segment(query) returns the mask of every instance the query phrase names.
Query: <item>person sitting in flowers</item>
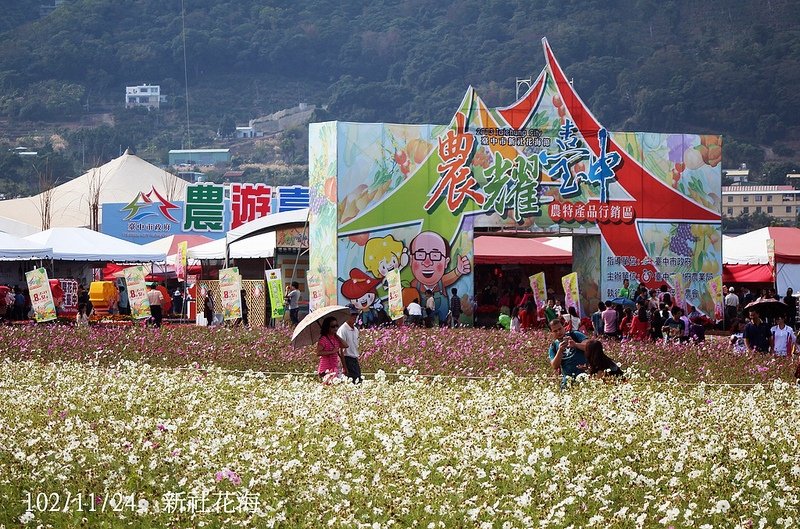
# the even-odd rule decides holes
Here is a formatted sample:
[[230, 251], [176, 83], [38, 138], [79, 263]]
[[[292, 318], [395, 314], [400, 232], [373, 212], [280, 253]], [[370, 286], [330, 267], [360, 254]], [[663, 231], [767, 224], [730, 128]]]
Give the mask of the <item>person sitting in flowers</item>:
[[562, 388], [566, 386], [569, 378], [573, 378], [583, 372], [581, 367], [587, 364], [584, 354], [586, 336], [580, 332], [576, 331], [566, 332], [561, 319], [556, 318], [548, 322], [553, 340], [548, 351], [550, 363], [555, 372], [562, 376]]
[[321, 334], [317, 346], [317, 356], [319, 356], [318, 374], [321, 380], [326, 380], [326, 377], [336, 377], [340, 372], [340, 366], [344, 365], [345, 369], [344, 374], [347, 375], [346, 365], [343, 360], [343, 350], [349, 346], [337, 335], [338, 323], [337, 318], [330, 316], [323, 320], [321, 327]]
[[583, 369], [587, 374], [602, 377], [619, 377], [623, 376], [623, 370], [609, 357], [604, 353], [602, 341], [596, 340], [588, 340], [585, 345], [585, 350], [586, 364]]

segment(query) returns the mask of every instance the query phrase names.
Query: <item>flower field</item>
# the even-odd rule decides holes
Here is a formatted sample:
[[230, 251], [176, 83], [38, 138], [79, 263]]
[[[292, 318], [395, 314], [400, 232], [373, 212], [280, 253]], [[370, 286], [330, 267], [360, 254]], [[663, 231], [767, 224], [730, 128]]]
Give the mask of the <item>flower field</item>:
[[[310, 351], [289, 349], [287, 331], [197, 328], [129, 329], [41, 327], [9, 328], [0, 347], [0, 469], [0, 523], [7, 527], [510, 527], [796, 527], [800, 519], [800, 392], [792, 380], [789, 362], [758, 356], [732, 356], [720, 341], [694, 347], [617, 344], [608, 349], [631, 375], [631, 382], [617, 385], [589, 379], [562, 392], [546, 367], [544, 334], [514, 335], [494, 331], [398, 329], [363, 332], [364, 372], [379, 372], [361, 385], [322, 385], [313, 377], [314, 357]], [[298, 372], [290, 375], [271, 375], [266, 372]]]

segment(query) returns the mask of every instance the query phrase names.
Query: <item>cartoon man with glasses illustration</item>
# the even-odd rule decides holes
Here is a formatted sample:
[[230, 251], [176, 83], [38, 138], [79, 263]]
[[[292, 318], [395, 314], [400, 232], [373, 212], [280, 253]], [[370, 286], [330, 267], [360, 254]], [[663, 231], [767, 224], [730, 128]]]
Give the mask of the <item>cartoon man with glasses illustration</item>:
[[447, 272], [447, 268], [450, 262], [450, 246], [439, 234], [431, 231], [422, 231], [410, 242], [411, 268], [414, 278], [410, 285], [418, 290], [421, 300], [423, 295], [428, 288], [435, 293], [440, 293], [446, 295], [446, 288], [457, 281], [459, 277], [471, 273], [471, 265], [468, 257], [464, 255], [457, 256], [455, 268]]

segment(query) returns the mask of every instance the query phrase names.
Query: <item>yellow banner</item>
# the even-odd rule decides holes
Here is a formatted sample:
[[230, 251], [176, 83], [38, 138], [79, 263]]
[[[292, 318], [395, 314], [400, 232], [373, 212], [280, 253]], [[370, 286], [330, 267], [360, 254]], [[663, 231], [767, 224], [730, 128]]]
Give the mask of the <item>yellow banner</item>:
[[389, 315], [392, 320], [396, 320], [402, 318], [404, 315], [403, 309], [401, 277], [399, 269], [395, 269], [388, 272], [385, 277], [388, 283], [388, 292], [389, 290], [388, 303]]
[[547, 297], [545, 277], [543, 272], [540, 272], [529, 277], [529, 281], [534, 297], [538, 309], [543, 309], [546, 304]]
[[186, 278], [187, 258], [188, 246], [188, 241], [183, 241], [178, 244], [178, 252], [176, 268], [176, 276], [179, 281], [184, 281]]
[[582, 316], [579, 293], [577, 272], [573, 272], [562, 277], [562, 284], [565, 294], [565, 309], [571, 306], [575, 307], [578, 316]]

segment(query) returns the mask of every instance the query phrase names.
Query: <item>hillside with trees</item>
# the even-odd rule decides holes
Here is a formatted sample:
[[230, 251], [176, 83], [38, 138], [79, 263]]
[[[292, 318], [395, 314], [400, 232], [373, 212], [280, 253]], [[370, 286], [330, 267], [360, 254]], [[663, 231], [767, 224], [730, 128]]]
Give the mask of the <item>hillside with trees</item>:
[[[603, 123], [612, 129], [724, 134], [726, 168], [746, 162], [760, 175], [765, 162], [783, 163], [795, 157], [800, 139], [800, 18], [800, 10], [793, 0], [694, 2], [689, 0], [485, 1], [443, 2], [428, 0], [345, 2], [318, 0], [294, 3], [248, 0], [186, 0], [183, 18], [180, 2], [92, 0], [67, 0], [46, 16], [38, 17], [40, 1], [20, 0], [10, 9], [0, 29], [0, 142], [9, 147], [32, 141], [48, 156], [48, 171], [61, 171], [71, 164], [75, 175], [82, 167], [112, 158], [128, 146], [153, 162], [164, 163], [169, 148], [216, 146], [222, 142], [218, 130], [304, 102], [327, 107], [320, 119], [417, 123], [446, 123], [469, 85], [473, 85], [488, 104], [498, 107], [514, 101], [516, 78], [536, 75], [544, 64], [540, 39], [546, 36], [576, 88]], [[124, 110], [124, 86], [143, 83], [159, 84], [169, 100], [160, 111]], [[278, 138], [273, 145], [252, 145], [240, 162], [302, 164], [303, 148], [286, 161]], [[0, 192], [23, 186], [27, 177], [13, 171], [0, 174]], [[186, 128], [185, 76], [188, 81], [189, 124]], [[265, 159], [252, 158], [259, 150], [273, 153]], [[9, 165], [2, 154], [0, 168]]]

